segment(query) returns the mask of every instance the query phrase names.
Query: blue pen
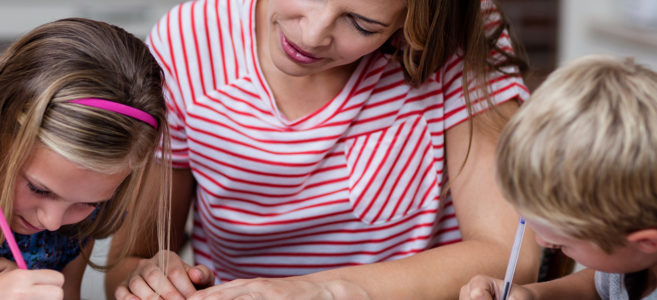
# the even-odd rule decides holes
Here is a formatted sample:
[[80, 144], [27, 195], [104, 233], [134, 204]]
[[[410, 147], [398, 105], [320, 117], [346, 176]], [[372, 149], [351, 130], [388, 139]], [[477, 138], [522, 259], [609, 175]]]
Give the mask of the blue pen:
[[509, 260], [507, 267], [505, 276], [504, 281], [504, 286], [500, 300], [505, 300], [508, 298], [511, 286], [515, 271], [520, 249], [522, 244], [525, 226], [525, 220], [521, 217], [517, 228]]

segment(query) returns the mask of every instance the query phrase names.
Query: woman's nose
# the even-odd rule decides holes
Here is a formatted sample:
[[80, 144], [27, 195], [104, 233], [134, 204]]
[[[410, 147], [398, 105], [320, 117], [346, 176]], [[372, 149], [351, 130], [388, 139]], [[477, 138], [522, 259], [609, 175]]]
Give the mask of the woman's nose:
[[307, 48], [306, 50], [312, 50], [310, 48], [315, 48], [327, 46], [332, 42], [332, 33], [336, 19], [333, 13], [327, 9], [317, 8], [307, 15], [305, 24], [301, 27], [302, 33], [302, 47]]

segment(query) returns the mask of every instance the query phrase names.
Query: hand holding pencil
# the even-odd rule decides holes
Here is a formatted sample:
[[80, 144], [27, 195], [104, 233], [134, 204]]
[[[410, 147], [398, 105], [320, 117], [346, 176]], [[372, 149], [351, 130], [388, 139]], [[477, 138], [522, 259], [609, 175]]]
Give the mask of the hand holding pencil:
[[14, 262], [4, 258], [0, 258], [0, 299], [63, 299], [63, 291], [64, 277], [62, 273], [52, 270], [43, 269], [39, 270], [27, 270], [19, 269]]
[[64, 277], [62, 273], [52, 270], [28, 270], [19, 248], [15, 240], [12, 232], [2, 210], [0, 210], [0, 227], [12, 253], [16, 262], [14, 262], [6, 258], [0, 258], [0, 299], [55, 299], [59, 300], [64, 298]]
[[[482, 275], [477, 275], [471, 279], [468, 283], [461, 288], [459, 299], [462, 300], [497, 300], [501, 299], [501, 295], [504, 285], [504, 280]], [[507, 299], [510, 300], [531, 300], [536, 299], [530, 290], [521, 285], [513, 285], [513, 289], [511, 289]]]
[[526, 299], [533, 299], [532, 295], [529, 290], [517, 285], [512, 285], [513, 278], [523, 239], [525, 226], [525, 220], [521, 217], [519, 221], [510, 255], [504, 280], [495, 279], [487, 276], [479, 275], [472, 278], [466, 285], [461, 288], [459, 299], [464, 300], [468, 299], [475, 300], [493, 299], [500, 300], [504, 300], [511, 299], [515, 300]]

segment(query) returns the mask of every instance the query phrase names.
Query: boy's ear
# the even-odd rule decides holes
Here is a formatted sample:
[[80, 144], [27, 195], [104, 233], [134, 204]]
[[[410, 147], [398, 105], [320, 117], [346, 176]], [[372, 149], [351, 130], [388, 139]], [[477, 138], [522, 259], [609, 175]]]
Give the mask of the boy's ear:
[[628, 243], [634, 244], [642, 251], [650, 254], [657, 253], [657, 229], [642, 229], [628, 234], [627, 239]]

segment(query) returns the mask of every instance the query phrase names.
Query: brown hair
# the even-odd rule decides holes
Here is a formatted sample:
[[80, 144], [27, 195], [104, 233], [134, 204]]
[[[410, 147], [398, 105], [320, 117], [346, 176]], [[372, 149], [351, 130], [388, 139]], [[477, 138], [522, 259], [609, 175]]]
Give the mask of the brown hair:
[[[88, 218], [79, 223], [61, 227], [60, 232], [80, 238], [104, 238], [115, 232], [124, 222], [135, 238], [143, 218], [129, 218], [126, 213], [152, 210], [153, 205], [159, 205], [159, 221], [168, 223], [170, 166], [166, 159], [161, 163], [154, 161], [160, 140], [164, 146], [168, 145], [168, 131], [165, 117], [166, 109], [162, 92], [163, 73], [143, 42], [120, 28], [106, 23], [80, 18], [70, 18], [49, 23], [36, 28], [11, 45], [0, 57], [0, 175], [0, 204], [7, 217], [11, 218], [16, 178], [36, 144], [40, 143], [71, 161], [94, 171], [110, 173], [127, 166], [132, 170], [117, 190], [114, 198], [100, 206], [95, 217]], [[154, 117], [159, 125], [157, 130], [145, 123], [124, 115], [97, 108], [75, 104], [68, 101], [81, 98], [100, 98], [124, 104], [146, 112]], [[159, 191], [151, 198], [143, 192], [149, 169], [160, 168], [159, 179], [148, 181], [157, 183]], [[131, 239], [125, 246], [125, 256], [135, 241]], [[160, 239], [164, 245], [164, 232], [159, 230]]]
[[[494, 9], [500, 7], [491, 0], [408, 0], [406, 16], [403, 32], [405, 43], [397, 54], [398, 58], [402, 64], [406, 79], [411, 84], [416, 85], [425, 81], [435, 72], [446, 63], [452, 55], [460, 54], [464, 61], [464, 71], [470, 71], [477, 76], [476, 80], [483, 80], [487, 74], [493, 71], [505, 72], [501, 68], [508, 66], [518, 66], [521, 73], [527, 69], [527, 63], [524, 56], [508, 52], [500, 47], [497, 43], [504, 31], [510, 32], [510, 24], [501, 11]], [[492, 29], [487, 31], [484, 26], [486, 18], [496, 14], [500, 21]], [[510, 34], [516, 52], [522, 53], [522, 48]], [[502, 56], [494, 60], [490, 54], [494, 51]], [[466, 76], [468, 72], [464, 72], [464, 84], [468, 83]]]
[[[444, 65], [452, 56], [457, 55], [463, 59], [463, 68], [462, 85], [464, 91], [469, 91], [471, 86], [476, 87], [472, 93], [464, 92], [464, 95], [468, 117], [469, 135], [468, 148], [461, 169], [465, 166], [469, 154], [475, 127], [496, 139], [509, 117], [497, 109], [490, 99], [487, 81], [494, 72], [516, 76], [523, 76], [529, 69], [524, 49], [517, 41], [510, 27], [509, 22], [493, 0], [407, 0], [407, 9], [403, 33], [404, 41], [401, 47], [393, 47], [395, 36], [382, 48], [384, 52], [393, 52], [402, 65], [406, 81], [412, 85], [418, 85], [424, 82]], [[482, 113], [476, 125], [472, 120], [474, 95], [485, 99], [491, 109]], [[514, 52], [503, 48], [498, 42], [505, 31], [508, 35]], [[494, 24], [491, 28], [486, 28], [486, 22]], [[448, 191], [447, 184], [442, 195]]]

